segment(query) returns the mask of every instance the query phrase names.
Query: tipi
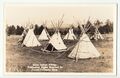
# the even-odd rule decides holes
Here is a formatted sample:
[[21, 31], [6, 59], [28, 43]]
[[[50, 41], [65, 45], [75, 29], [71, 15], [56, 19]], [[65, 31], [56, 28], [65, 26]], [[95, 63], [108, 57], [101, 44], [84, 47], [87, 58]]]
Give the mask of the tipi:
[[49, 40], [50, 38], [50, 36], [46, 29], [46, 28], [43, 24], [44, 28], [38, 38], [38, 40]]
[[100, 32], [99, 33], [98, 27], [103, 23], [98, 20], [97, 19], [94, 23], [95, 31], [93, 36], [91, 36], [91, 38], [97, 40], [95, 41], [99, 40], [103, 40], [104, 38]]
[[75, 58], [77, 62], [78, 59], [83, 59], [90, 58], [99, 57], [100, 55], [100, 54], [96, 48], [94, 46], [87, 35], [82, 27], [81, 28], [83, 33], [80, 39], [72, 51], [68, 56], [70, 58]]
[[94, 35], [89, 38], [91, 39], [95, 39], [96, 41], [99, 40], [104, 40], [104, 38], [100, 32], [99, 31], [97, 27], [95, 27], [95, 31]]
[[50, 39], [50, 41], [49, 41], [47, 46], [44, 50], [44, 51], [53, 52], [53, 51], [60, 52], [65, 51], [67, 48], [63, 41], [61, 37], [61, 35], [59, 31], [59, 29], [63, 22], [61, 18], [61, 21], [57, 21], [59, 22], [55, 24], [57, 24], [57, 29], [54, 23], [53, 25], [53, 21], [52, 24], [55, 28], [56, 29], [55, 32]]
[[23, 42], [23, 46], [24, 45], [27, 47], [31, 47], [40, 46], [41, 45], [39, 41], [37, 39], [34, 33], [33, 25], [31, 25], [30, 29], [29, 29], [27, 34]]
[[61, 51], [67, 49], [67, 48], [62, 39], [59, 31], [56, 31], [52, 36], [49, 42], [47, 48], [46, 46], [46, 50], [51, 51]]
[[73, 40], [77, 39], [73, 31], [73, 28], [70, 28], [68, 33], [65, 35], [64, 40]]

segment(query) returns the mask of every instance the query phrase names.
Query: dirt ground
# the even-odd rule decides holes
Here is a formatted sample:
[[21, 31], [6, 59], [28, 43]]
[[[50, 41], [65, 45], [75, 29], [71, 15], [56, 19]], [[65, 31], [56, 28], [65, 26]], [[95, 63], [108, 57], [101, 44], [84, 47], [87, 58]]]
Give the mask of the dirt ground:
[[[84, 72], [82, 73], [91, 72], [89, 73], [94, 72], [112, 72], [113, 70], [113, 45], [112, 34], [109, 34], [109, 38], [106, 39], [108, 40], [96, 41], [92, 41], [95, 46], [100, 53], [102, 55], [98, 58], [88, 59], [79, 59], [78, 62], [75, 62], [75, 60], [67, 57], [70, 52], [71, 52], [72, 48], [69, 51], [61, 53], [46, 53], [41, 51], [40, 49], [46, 46], [47, 42], [48, 41], [43, 41], [41, 42], [42, 46], [40, 47], [29, 48], [25, 47], [21, 47], [17, 42], [20, 36], [13, 35], [9, 36], [7, 36], [6, 41], [6, 71], [9, 72], [37, 72], [32, 70], [31, 69], [27, 67], [30, 66], [33, 64], [55, 64], [59, 66], [62, 66], [62, 68], [57, 70], [56, 72]], [[64, 41], [68, 48], [69, 47], [74, 46], [77, 41], [70, 42], [66, 42]], [[41, 71], [36, 71], [39, 72], [43, 72]]]

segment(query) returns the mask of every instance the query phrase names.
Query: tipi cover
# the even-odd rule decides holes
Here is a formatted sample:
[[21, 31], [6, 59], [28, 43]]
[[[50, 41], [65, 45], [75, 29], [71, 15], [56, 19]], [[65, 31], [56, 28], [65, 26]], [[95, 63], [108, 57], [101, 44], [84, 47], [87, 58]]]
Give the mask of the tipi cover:
[[87, 35], [85, 34], [87, 33], [83, 33], [82, 37], [80, 39], [72, 51], [68, 56], [68, 57], [72, 58], [76, 58], [77, 60], [80, 59], [90, 58], [99, 57], [100, 55], [100, 54], [94, 46]]
[[104, 38], [97, 28], [96, 29], [94, 34], [93, 37], [92, 35], [90, 39], [100, 40], [104, 40]]
[[98, 32], [96, 34], [95, 32], [94, 39], [96, 40], [100, 39], [103, 40], [105, 38], [100, 34], [102, 33]]
[[68, 33], [65, 35], [64, 40], [73, 40], [77, 39], [73, 32], [73, 30], [74, 29], [70, 28]]
[[50, 36], [46, 29], [44, 28], [39, 37], [38, 36], [38, 40], [49, 40]]
[[39, 41], [37, 39], [33, 31], [33, 29], [29, 29], [29, 30], [23, 42], [23, 45], [27, 46], [25, 47], [29, 47], [40, 46], [41, 45]]
[[51, 38], [46, 49], [46, 50], [51, 51], [56, 51], [54, 50], [60, 51], [58, 50], [63, 50], [67, 49], [67, 48], [63, 41], [59, 32], [55, 32]]

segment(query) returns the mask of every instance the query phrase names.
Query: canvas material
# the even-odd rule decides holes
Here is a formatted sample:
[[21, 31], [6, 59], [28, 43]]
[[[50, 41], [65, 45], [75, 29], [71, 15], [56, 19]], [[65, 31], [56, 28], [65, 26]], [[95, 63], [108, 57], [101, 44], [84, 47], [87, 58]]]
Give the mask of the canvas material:
[[97, 27], [96, 26], [96, 31], [94, 35], [94, 39], [96, 40], [100, 39], [103, 40], [104, 38], [100, 32], [99, 31]]
[[73, 58], [78, 58], [76, 59], [83, 58], [90, 58], [99, 57], [100, 55], [100, 54], [96, 48], [94, 46], [87, 35], [85, 34], [83, 34], [79, 41], [76, 45], [72, 51], [68, 56], [68, 57]]
[[73, 29], [69, 29], [69, 31], [64, 38], [64, 39], [73, 40], [77, 39], [73, 32]]
[[40, 46], [41, 45], [39, 41], [37, 39], [33, 31], [33, 29], [29, 29], [29, 30], [23, 42], [23, 46], [24, 45], [28, 47]]
[[63, 41], [59, 32], [57, 33], [56, 31], [51, 38], [49, 42], [50, 43], [55, 47], [55, 49], [59, 50], [66, 49], [67, 49], [67, 48]]
[[49, 40], [49, 35], [45, 29], [44, 28], [38, 39], [41, 40]]

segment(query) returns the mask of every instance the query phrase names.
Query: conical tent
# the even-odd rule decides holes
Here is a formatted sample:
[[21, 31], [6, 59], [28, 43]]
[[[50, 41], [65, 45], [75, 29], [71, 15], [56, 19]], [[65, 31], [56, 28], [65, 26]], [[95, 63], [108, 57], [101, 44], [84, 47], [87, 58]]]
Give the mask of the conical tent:
[[30, 28], [23, 42], [23, 46], [24, 45], [27, 47], [31, 47], [40, 46], [41, 45], [39, 41], [37, 39], [34, 33], [33, 28], [31, 30]]
[[103, 35], [99, 32], [98, 27], [101, 26], [102, 22], [101, 22], [98, 20], [97, 19], [94, 23], [95, 30], [94, 34], [92, 38], [96, 40], [96, 41], [99, 40], [103, 40], [104, 39]]
[[104, 40], [104, 37], [99, 33], [95, 33], [94, 38], [96, 40]]
[[68, 56], [68, 57], [72, 58], [76, 58], [76, 60], [81, 59], [90, 58], [99, 57], [100, 55], [100, 54], [96, 48], [94, 46], [85, 32], [84, 31], [80, 39], [72, 51]]
[[99, 40], [104, 40], [104, 38], [100, 32], [99, 31], [97, 27], [96, 27], [94, 35], [89, 38], [91, 39], [95, 39], [96, 41]]
[[[58, 19], [58, 23], [55, 23], [58, 25], [56, 25], [51, 21], [53, 27], [54, 25], [55, 31], [55, 32], [50, 39], [50, 42], [49, 40], [48, 45], [45, 49], [46, 50], [51, 52], [54, 51], [61, 52], [66, 50], [67, 48], [63, 41], [61, 37], [61, 35], [59, 31], [59, 29], [63, 22], [62, 20], [64, 15], [63, 15], [60, 21]], [[56, 28], [56, 26], [57, 26], [57, 27]]]
[[70, 28], [68, 33], [65, 35], [64, 40], [73, 40], [77, 39], [74, 33], [72, 28]]
[[39, 36], [38, 39], [39, 40], [49, 40], [50, 38], [50, 36], [45, 27]]
[[47, 48], [46, 46], [46, 50], [51, 51], [58, 51], [67, 49], [67, 48], [63, 41], [59, 32], [60, 31], [56, 32], [55, 32], [51, 38], [49, 42]]

